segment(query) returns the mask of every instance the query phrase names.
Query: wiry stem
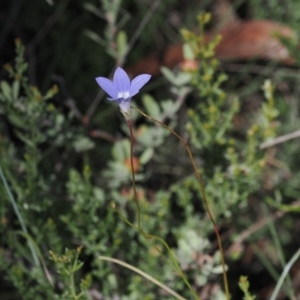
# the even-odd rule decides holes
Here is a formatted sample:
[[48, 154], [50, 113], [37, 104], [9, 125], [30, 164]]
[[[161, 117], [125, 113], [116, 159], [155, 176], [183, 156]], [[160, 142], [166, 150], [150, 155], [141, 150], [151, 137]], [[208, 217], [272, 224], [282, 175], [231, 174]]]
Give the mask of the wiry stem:
[[224, 253], [221, 239], [218, 228], [208, 204], [208, 203], [202, 178], [200, 174], [197, 169], [197, 167], [192, 154], [189, 147], [182, 137], [173, 130], [163, 123], [149, 116], [137, 108], [130, 106], [148, 119], [156, 123], [157, 123], [165, 128], [178, 138], [182, 144], [183, 144], [187, 151], [190, 159], [197, 179], [200, 186], [201, 192], [206, 210], [213, 225], [217, 240], [221, 256], [221, 261], [223, 272], [223, 278], [225, 291], [227, 300], [231, 299], [230, 298], [230, 295], [228, 286], [228, 282], [226, 269]]
[[[132, 176], [132, 181], [134, 193], [134, 196], [137, 208], [137, 221], [138, 225], [137, 228], [140, 233], [148, 240], [152, 238], [152, 239], [156, 239], [162, 243], [166, 248], [170, 256], [172, 261], [175, 265], [175, 268], [171, 265], [179, 274], [190, 290], [195, 298], [195, 299], [200, 300], [201, 300], [191, 286], [180, 267], [172, 251], [166, 242], [162, 239], [153, 235], [148, 234], [143, 231], [141, 227], [140, 221], [140, 207], [139, 203], [136, 189], [135, 174], [133, 160], [133, 152], [134, 138], [132, 126], [132, 122], [131, 122], [129, 114], [127, 113], [121, 112], [124, 114], [130, 133], [130, 139], [131, 143], [130, 152], [131, 170]], [[127, 223], [134, 228], [137, 227], [132, 224], [117, 210], [119, 214], [125, 221]], [[154, 245], [155, 248], [158, 252], [164, 256], [160, 250], [158, 249], [156, 245]], [[169, 263], [168, 259], [167, 262]]]
[[130, 159], [131, 167], [132, 181], [134, 193], [134, 197], [136, 201], [137, 211], [138, 211], [137, 216], [138, 229], [141, 231], [142, 231], [140, 223], [140, 207], [137, 194], [136, 188], [135, 173], [133, 161], [133, 152], [134, 138], [133, 134], [132, 123], [130, 119], [126, 119], [130, 132], [130, 142], [131, 140], [130, 147]]

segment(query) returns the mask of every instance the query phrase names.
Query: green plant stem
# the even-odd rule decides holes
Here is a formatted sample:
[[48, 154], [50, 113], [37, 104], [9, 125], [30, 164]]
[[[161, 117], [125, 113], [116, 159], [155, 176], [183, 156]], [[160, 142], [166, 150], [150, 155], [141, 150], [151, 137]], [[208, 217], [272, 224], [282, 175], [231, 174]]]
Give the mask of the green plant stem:
[[155, 239], [159, 241], [164, 245], [168, 252], [174, 265], [169, 261], [169, 260], [155, 244], [153, 244], [154, 248], [158, 251], [170, 266], [177, 272], [179, 272], [179, 274], [190, 290], [193, 294], [196, 299], [201, 300], [194, 291], [186, 278], [177, 261], [172, 251], [166, 242], [162, 239], [158, 237], [144, 232], [139, 230], [139, 228], [133, 224], [128, 220], [126, 218], [116, 207], [113, 207], [119, 215], [122, 220], [130, 226], [140, 232], [147, 240], [151, 239]]
[[[128, 114], [124, 114], [125, 117], [129, 128], [130, 134], [130, 139], [131, 143], [130, 150], [131, 172], [132, 176], [132, 181], [134, 193], [134, 197], [136, 204], [137, 208], [138, 230], [146, 239], [153, 238], [158, 240], [163, 243], [167, 250], [170, 255], [172, 262], [175, 264], [176, 268], [175, 270], [178, 272], [183, 280], [189, 288], [195, 298], [195, 299], [199, 300], [200, 299], [196, 293], [191, 286], [180, 267], [173, 253], [170, 248], [165, 241], [156, 236], [150, 235], [144, 232], [141, 227], [140, 222], [140, 207], [136, 189], [135, 174], [133, 160], [133, 152], [134, 138], [132, 126], [132, 123]], [[158, 252], [162, 254], [160, 250], [154, 245], [154, 246]]]
[[182, 137], [173, 130], [163, 123], [149, 116], [137, 108], [130, 106], [148, 119], [156, 123], [157, 123], [165, 128], [178, 138], [182, 144], [183, 144], [187, 151], [193, 167], [195, 175], [197, 179], [200, 186], [203, 199], [206, 210], [213, 225], [217, 240], [221, 256], [221, 261], [223, 272], [223, 279], [226, 297], [229, 300], [230, 298], [226, 268], [224, 253], [221, 239], [218, 228], [211, 211], [209, 207], [202, 178], [201, 177], [200, 173], [198, 172], [197, 167], [192, 154], [189, 147]]
[[[1, 164], [0, 167], [0, 176], [9, 198], [13, 207], [13, 208], [21, 226], [23, 232], [28, 235], [28, 232], [25, 224], [23, 219], [16, 202], [12, 193], [7, 182], [3, 172], [2, 169]], [[40, 267], [40, 263], [37, 255], [35, 251], [34, 247], [30, 241], [28, 240], [27, 242], [29, 247], [34, 261], [36, 266]]]
[[79, 299], [79, 297], [77, 297], [76, 292], [74, 280], [75, 267], [76, 269], [78, 259], [78, 255], [76, 253], [76, 257], [73, 263], [71, 272], [70, 277], [70, 285], [72, 296], [74, 299], [75, 300]]
[[112, 258], [104, 256], [99, 256], [98, 258], [102, 260], [110, 261], [111, 262], [116, 263], [125, 267], [133, 271], [147, 279], [163, 289], [167, 292], [172, 295], [177, 299], [182, 300], [187, 300], [181, 296], [171, 289], [154, 278], [146, 273], [137, 268], [133, 267], [133, 266], [126, 263], [117, 259]]
[[74, 279], [74, 275], [72, 272], [70, 275], [70, 287], [72, 296], [74, 300], [77, 300], [76, 292], [75, 290]]
[[27, 239], [28, 242], [32, 242], [31, 243], [33, 246], [41, 264], [44, 271], [46, 277], [49, 283], [53, 286], [54, 286], [54, 284], [53, 280], [44, 260], [40, 250], [38, 246], [35, 242], [33, 238], [27, 233], [24, 232], [20, 230], [15, 233], [18, 234]]

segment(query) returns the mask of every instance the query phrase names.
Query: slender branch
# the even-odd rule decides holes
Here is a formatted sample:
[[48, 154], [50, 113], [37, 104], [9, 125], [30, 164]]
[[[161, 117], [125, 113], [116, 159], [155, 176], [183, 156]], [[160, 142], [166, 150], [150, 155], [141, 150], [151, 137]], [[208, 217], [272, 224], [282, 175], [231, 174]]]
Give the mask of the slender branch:
[[116, 142], [117, 140], [117, 138], [116, 138], [110, 134], [104, 131], [96, 129], [89, 131], [89, 136], [93, 138], [101, 138], [110, 142]]
[[83, 117], [82, 114], [77, 107], [75, 101], [70, 94], [67, 88], [65, 80], [63, 76], [60, 76], [56, 74], [52, 74], [51, 77], [51, 78], [59, 83], [60, 89], [65, 100], [64, 101], [64, 105], [70, 109], [76, 118], [82, 121]]
[[62, 0], [64, 1], [60, 1], [52, 15], [49, 17], [45, 24], [41, 28], [31, 41], [29, 43], [27, 46], [27, 51], [30, 52], [42, 41], [49, 32], [51, 29], [59, 19], [63, 13], [70, 1], [71, 0]]
[[300, 137], [300, 130], [298, 130], [291, 133], [284, 135], [278, 137], [270, 141], [265, 142], [261, 144], [260, 144], [259, 148], [262, 149], [268, 148], [278, 144], [283, 143], [291, 139], [294, 139]]
[[6, 40], [9, 35], [9, 34], [13, 27], [21, 9], [24, 3], [24, 0], [20, 0], [18, 1], [14, 1], [13, 4], [12, 8], [8, 16], [7, 16], [4, 26], [2, 23], [2, 30], [0, 36], [0, 52], [5, 44]]
[[124, 56], [124, 58], [125, 58], [132, 48], [136, 42], [138, 38], [144, 29], [155, 11], [159, 5], [161, 0], [156, 0], [149, 9], [143, 19], [134, 33], [131, 38], [131, 39], [128, 44], [126, 52]]
[[[104, 95], [104, 91], [101, 89], [97, 94], [92, 103], [88, 109], [86, 113], [86, 116], [89, 118], [91, 118], [100, 102], [101, 102], [101, 100]], [[112, 75], [112, 71], [109, 76], [110, 78]]]
[[[135, 174], [133, 160], [133, 152], [134, 138], [132, 126], [132, 122], [131, 122], [129, 113], [128, 113], [121, 111], [123, 114], [127, 122], [130, 132], [130, 138], [131, 144], [130, 151], [131, 169], [132, 177], [132, 181], [134, 193], [134, 198], [136, 203], [137, 209], [137, 218], [138, 226], [137, 228], [140, 233], [147, 239], [152, 238], [160, 241], [166, 248], [170, 256], [173, 263], [174, 263], [175, 267], [171, 265], [180, 275], [183, 280], [190, 290], [195, 298], [195, 299], [200, 300], [201, 300], [191, 286], [182, 270], [177, 261], [172, 251], [166, 242], [162, 239], [158, 237], [144, 232], [141, 227], [140, 222], [140, 207], [136, 189]], [[125, 218], [122, 215], [119, 211], [117, 211], [125, 221], [125, 222], [129, 224], [130, 226], [134, 227], [136, 227], [132, 224]], [[155, 249], [165, 258], [161, 251], [160, 250], [156, 245], [154, 245]], [[167, 262], [169, 263], [168, 259]]]
[[[238, 237], [230, 247], [227, 251], [228, 254], [240, 245], [249, 237], [254, 233], [265, 226], [268, 222], [268, 220], [265, 216], [264, 218], [260, 220], [251, 226], [241, 233]], [[285, 212], [281, 211], [277, 211], [277, 212], [273, 214], [271, 218], [275, 221], [276, 220], [283, 217], [285, 214]]]
[[187, 144], [180, 135], [163, 123], [149, 116], [137, 108], [131, 106], [131, 107], [150, 120], [159, 124], [165, 128], [178, 138], [182, 144], [183, 144], [187, 151], [189, 156], [197, 179], [200, 186], [203, 199], [206, 210], [213, 225], [214, 229], [216, 235], [221, 256], [221, 261], [223, 272], [223, 278], [225, 291], [227, 300], [231, 299], [230, 298], [230, 295], [228, 286], [228, 282], [226, 268], [223, 248], [221, 239], [218, 228], [208, 204], [208, 203], [202, 178], [200, 174], [197, 169], [193, 156]]

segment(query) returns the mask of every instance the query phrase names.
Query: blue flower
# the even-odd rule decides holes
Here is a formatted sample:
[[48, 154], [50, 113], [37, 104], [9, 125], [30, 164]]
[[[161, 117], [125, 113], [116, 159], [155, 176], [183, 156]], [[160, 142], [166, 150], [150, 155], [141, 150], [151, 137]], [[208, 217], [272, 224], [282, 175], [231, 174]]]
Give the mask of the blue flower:
[[132, 97], [137, 94], [142, 87], [151, 79], [151, 75], [145, 74], [140, 75], [134, 78], [131, 82], [126, 72], [122, 68], [118, 67], [114, 74], [113, 81], [103, 77], [97, 77], [96, 80], [99, 86], [111, 97], [107, 99], [111, 101], [115, 100], [118, 101], [119, 106], [121, 111], [128, 114], [130, 109], [130, 102]]

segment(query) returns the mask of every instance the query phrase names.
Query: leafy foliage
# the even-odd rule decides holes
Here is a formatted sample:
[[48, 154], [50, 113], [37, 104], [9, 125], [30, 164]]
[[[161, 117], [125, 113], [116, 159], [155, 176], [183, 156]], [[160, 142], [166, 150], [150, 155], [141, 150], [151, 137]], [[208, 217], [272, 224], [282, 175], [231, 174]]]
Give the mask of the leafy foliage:
[[[28, 78], [28, 65], [23, 44], [17, 38], [15, 63], [4, 65], [8, 77], [0, 82], [0, 166], [8, 185], [0, 185], [0, 233], [6, 237], [0, 244], [0, 265], [5, 278], [0, 280], [8, 291], [7, 299], [92, 299], [94, 293], [105, 299], [174, 299], [162, 289], [129, 270], [100, 259], [101, 256], [116, 258], [138, 268], [166, 285], [187, 299], [191, 299], [191, 292], [169, 258], [171, 252], [200, 300], [210, 290], [209, 299], [226, 299], [221, 283], [221, 257], [213, 235], [213, 227], [204, 208], [201, 189], [194, 175], [185, 149], [169, 131], [146, 119], [135, 110], [131, 111], [135, 139], [133, 160], [142, 230], [167, 242], [171, 251], [156, 239], [146, 238], [136, 229], [137, 215], [132, 184], [130, 154], [130, 135], [125, 123], [112, 113], [115, 108], [99, 108], [99, 112], [83, 117], [74, 103], [66, 109], [60, 103], [65, 86], [61, 83], [61, 90], [55, 85], [49, 89], [33, 86]], [[259, 107], [250, 113], [244, 111], [243, 91], [232, 91], [228, 74], [220, 69], [220, 63], [214, 57], [214, 49], [220, 40], [218, 36], [205, 43], [205, 28], [210, 20], [210, 15], [202, 12], [197, 19], [197, 32], [182, 28], [184, 62], [174, 69], [161, 68], [164, 79], [155, 81], [134, 105], [143, 108], [148, 115], [166, 124], [180, 134], [190, 144], [197, 166], [203, 177], [209, 205], [218, 224], [225, 235], [230, 287], [239, 285], [245, 299], [254, 299], [247, 277], [241, 277], [239, 283], [232, 271], [243, 255], [244, 244], [236, 242], [242, 230], [252, 228], [254, 217], [249, 199], [256, 196], [271, 207], [288, 215], [278, 233], [274, 224], [269, 225], [271, 235], [257, 233], [249, 238], [249, 243], [264, 242], [265, 252], [256, 254], [276, 282], [280, 277], [269, 262], [284, 268], [285, 256], [290, 255], [288, 247], [281, 247], [280, 242], [293, 248], [292, 236], [293, 220], [289, 212], [299, 213], [298, 206], [293, 203], [299, 195], [297, 184], [300, 175], [294, 163], [299, 161], [297, 144], [278, 154], [283, 163], [277, 161], [270, 151], [260, 150], [262, 144], [271, 141], [282, 131], [298, 126], [298, 105], [291, 110], [275, 86], [283, 80], [280, 76], [265, 80], [255, 79], [257, 90], [251, 90], [260, 101]], [[129, 22], [135, 9], [148, 12], [139, 1], [131, 5], [127, 1], [104, 1], [98, 2], [84, 2], [82, 20], [93, 15], [106, 29], [101, 31], [91, 28], [81, 32], [78, 51], [63, 61], [61, 69], [73, 83], [83, 66], [69, 63], [78, 59], [80, 53], [97, 48], [99, 60], [85, 56], [84, 61], [98, 61], [91, 68], [108, 74], [110, 65], [120, 65], [139, 56], [141, 49], [155, 48], [149, 32], [165, 22], [163, 11], [175, 5], [175, 1], [165, 1], [140, 36], [141, 47], [132, 48], [131, 30], [137, 21]], [[72, 87], [71, 94], [81, 95], [93, 79], [92, 75]], [[283, 285], [283, 291], [290, 296], [293, 292], [289, 279]], [[61, 21], [64, 25], [72, 18], [68, 10]], [[287, 185], [287, 171], [294, 174]], [[290, 41], [284, 41], [293, 50], [296, 46]], [[290, 115], [296, 120], [294, 124], [287, 123]], [[101, 140], [92, 139], [100, 131]], [[15, 218], [16, 213], [15, 204], [21, 216]], [[50, 68], [45, 80], [49, 82]], [[61, 53], [61, 44], [56, 50]], [[92, 100], [88, 92], [86, 97]]]

